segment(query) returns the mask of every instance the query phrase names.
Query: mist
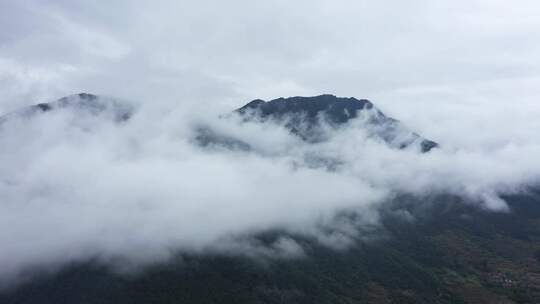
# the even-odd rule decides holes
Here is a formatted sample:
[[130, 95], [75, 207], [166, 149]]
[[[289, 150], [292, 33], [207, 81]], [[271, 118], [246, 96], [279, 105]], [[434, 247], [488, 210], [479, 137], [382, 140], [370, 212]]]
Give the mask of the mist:
[[[420, 198], [446, 194], [457, 195], [474, 206], [494, 212], [511, 212], [501, 195], [524, 192], [538, 185], [540, 168], [540, 89], [540, 44], [539, 3], [527, 0], [511, 6], [505, 1], [352, 1], [200, 1], [118, 1], [107, 5], [78, 1], [1, 1], [0, 7], [0, 94], [0, 116], [34, 104], [85, 91], [130, 104], [135, 112], [129, 120], [115, 123], [112, 112], [95, 115], [68, 110], [50, 112], [27, 119], [13, 119], [0, 124], [0, 285], [11, 284], [35, 269], [54, 271], [70, 263], [92, 259], [113, 267], [124, 264], [132, 268], [166, 262], [178, 252], [218, 252], [262, 258], [303, 258], [302, 245], [286, 235], [266, 247], [251, 241], [250, 236], [274, 229], [313, 238], [325, 246], [341, 250], [362, 238], [362, 230], [380, 225], [380, 208], [403, 192]], [[329, 130], [327, 141], [309, 144], [292, 135], [279, 123], [246, 122], [229, 113], [251, 100], [326, 93], [369, 99], [387, 115], [398, 119], [415, 132], [439, 143], [441, 147], [423, 155], [414, 149], [395, 150], [367, 135], [361, 122], [353, 122], [337, 130]], [[203, 127], [249, 144], [249, 150], [197, 145], [197, 130]], [[345, 211], [357, 214], [355, 222], [344, 221], [335, 215]]]
[[[201, 254], [211, 252], [259, 257], [296, 258], [302, 256], [302, 247], [290, 238], [281, 239], [264, 247], [248, 241], [250, 237], [273, 229], [313, 238], [324, 245], [339, 250], [362, 238], [362, 229], [379, 225], [379, 208], [398, 194], [410, 194], [420, 197], [441, 194], [458, 195], [478, 207], [498, 212], [510, 212], [500, 195], [526, 191], [527, 186], [535, 186], [539, 179], [540, 161], [531, 156], [540, 154], [540, 145], [509, 145], [487, 152], [443, 147], [424, 154], [413, 148], [400, 150], [368, 136], [360, 118], [336, 130], [328, 128], [328, 140], [316, 143], [305, 142], [277, 122], [247, 122], [235, 115], [221, 115], [212, 111], [189, 111], [140, 105], [128, 121], [115, 122], [113, 113], [90, 114], [78, 109], [60, 109], [30, 117], [14, 117], [4, 122], [0, 129], [0, 243], [4, 245], [0, 255], [0, 278], [4, 283], [15, 280], [32, 269], [55, 269], [72, 262], [95, 260], [115, 268], [128, 265], [135, 268], [165, 262], [180, 252]], [[196, 140], [200, 126], [219, 131], [221, 135], [237, 139], [248, 144], [251, 149], [235, 149], [217, 144], [202, 146]], [[343, 222], [336, 215], [344, 210], [358, 215], [354, 222]], [[315, 160], [331, 160], [338, 165], [328, 166]]]

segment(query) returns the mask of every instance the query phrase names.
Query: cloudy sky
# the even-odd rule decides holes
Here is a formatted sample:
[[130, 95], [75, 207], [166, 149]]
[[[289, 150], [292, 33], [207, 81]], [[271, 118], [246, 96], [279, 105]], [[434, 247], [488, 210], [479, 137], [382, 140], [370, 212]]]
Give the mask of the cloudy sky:
[[[537, 100], [540, 95], [540, 5], [535, 0], [523, 0], [512, 4], [502, 0], [438, 1], [417, 0], [413, 1], [280, 1], [124, 1], [7, 1], [0, 2], [0, 113], [12, 110], [22, 105], [53, 99], [80, 91], [104, 94], [151, 103], [166, 103], [172, 107], [186, 107], [193, 104], [228, 109], [256, 98], [268, 99], [285, 96], [327, 93], [371, 99], [382, 109], [441, 142], [470, 146], [482, 141], [489, 145], [501, 144], [501, 140], [491, 134], [494, 129], [521, 141], [529, 140], [535, 133], [521, 135], [512, 127], [519, 121], [520, 129], [540, 127], [535, 121], [540, 111]], [[482, 136], [463, 138], [460, 133], [488, 129]]]
[[[492, 209], [505, 210], [497, 195], [538, 181], [540, 146], [540, 5], [535, 1], [470, 0], [466, 1], [347, 1], [343, 0], [255, 1], [28, 1], [0, 1], [0, 113], [7, 113], [25, 105], [54, 100], [73, 93], [87, 92], [129, 100], [140, 106], [140, 113], [123, 127], [75, 113], [57, 113], [30, 121], [5, 124], [0, 131], [0, 259], [0, 282], [9, 281], [32, 265], [55, 265], [97, 256], [104, 260], [124, 257], [141, 262], [163, 261], [175, 248], [201, 250], [228, 236], [280, 227], [317, 236], [322, 242], [334, 245], [352, 232], [347, 225], [336, 227], [337, 235], [321, 235], [315, 226], [324, 225], [336, 210], [361, 208], [365, 224], [377, 223], [377, 215], [371, 208], [400, 190], [419, 194], [434, 191], [458, 192]], [[367, 139], [354, 126], [336, 135], [328, 142], [314, 147], [298, 141], [280, 127], [216, 120], [218, 113], [225, 113], [255, 98], [271, 99], [284, 96], [325, 94], [368, 98], [387, 114], [401, 120], [413, 130], [442, 144], [443, 149], [427, 155], [388, 149]], [[194, 125], [208, 125], [250, 143], [257, 153], [200, 150], [190, 142]], [[304, 162], [306, 155], [339, 158], [347, 165], [338, 173], [311, 168], [290, 169]], [[294, 240], [282, 239], [269, 249], [272, 253], [301, 252]]]

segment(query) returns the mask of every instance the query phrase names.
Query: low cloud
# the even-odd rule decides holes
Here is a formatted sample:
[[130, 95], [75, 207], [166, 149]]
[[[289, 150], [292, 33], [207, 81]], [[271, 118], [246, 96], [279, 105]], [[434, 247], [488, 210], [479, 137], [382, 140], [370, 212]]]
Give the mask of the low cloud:
[[[402, 192], [422, 197], [444, 193], [459, 195], [483, 208], [499, 211], [508, 210], [499, 194], [519, 192], [538, 182], [540, 143], [537, 133], [540, 128], [540, 76], [539, 2], [526, 0], [510, 7], [506, 1], [366, 1], [328, 0], [255, 2], [246, 0], [222, 1], [116, 1], [107, 5], [78, 1], [0, 1], [0, 113], [82, 91], [127, 98], [140, 106], [131, 120], [119, 124], [107, 117], [60, 111], [0, 125], [0, 282], [7, 283], [35, 267], [55, 269], [66, 263], [93, 258], [112, 265], [121, 259], [128, 265], [147, 265], [168, 260], [177, 250], [247, 253], [252, 256], [302, 256], [301, 252], [288, 237], [264, 247], [250, 239], [251, 235], [277, 228], [296, 235], [310, 236], [326, 246], [339, 249], [367, 237], [358, 231], [369, 231], [379, 223], [378, 207]], [[242, 123], [238, 118], [219, 119], [242, 101], [324, 93], [370, 99], [385, 113], [400, 120], [412, 130], [441, 144], [441, 148], [424, 155], [412, 150], [395, 150], [373, 140], [355, 124], [330, 134], [328, 141], [308, 145], [277, 124]], [[197, 146], [197, 130], [203, 128], [248, 144], [252, 149], [229, 149], [221, 145]], [[336, 215], [344, 211], [356, 214], [354, 219]], [[402, 213], [403, 220], [415, 220], [408, 214]]]
[[[1, 282], [8, 283], [33, 267], [56, 267], [70, 262], [97, 259], [105, 263], [121, 260], [134, 265], [145, 265], [166, 261], [178, 251], [196, 253], [211, 251], [263, 256], [298, 257], [303, 255], [301, 245], [288, 238], [282, 238], [269, 245], [258, 245], [237, 236], [251, 236], [275, 229], [317, 239], [321, 244], [339, 249], [360, 238], [361, 229], [378, 225], [378, 207], [401, 192], [422, 196], [448, 193], [461, 196], [491, 210], [504, 211], [507, 207], [499, 194], [517, 192], [539, 180], [540, 162], [531, 156], [540, 154], [540, 146], [533, 144], [521, 146], [510, 145], [488, 152], [441, 148], [424, 155], [413, 149], [398, 150], [367, 136], [360, 125], [353, 123], [332, 132], [326, 141], [307, 144], [278, 124], [245, 122], [237, 117], [221, 117], [215, 112], [168, 111], [142, 105], [128, 121], [116, 122], [111, 114], [93, 115], [67, 109], [48, 112], [31, 118], [11, 119], [0, 126], [0, 244]], [[200, 125], [249, 144], [252, 150], [232, 149], [218, 145], [200, 146], [195, 139]], [[313, 165], [314, 158], [338, 160], [338, 166]], [[356, 214], [353, 221], [337, 216], [341, 211]]]

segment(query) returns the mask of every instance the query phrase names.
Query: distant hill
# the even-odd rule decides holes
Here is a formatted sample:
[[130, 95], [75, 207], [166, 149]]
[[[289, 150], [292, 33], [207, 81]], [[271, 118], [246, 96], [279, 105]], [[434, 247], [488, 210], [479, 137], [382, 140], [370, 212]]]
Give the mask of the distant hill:
[[53, 102], [41, 103], [21, 108], [13, 112], [4, 115], [0, 117], [0, 124], [4, 123], [8, 120], [13, 119], [32, 119], [37, 115], [62, 110], [79, 112], [81, 114], [97, 115], [106, 114], [111, 114], [112, 119], [119, 121], [124, 121], [129, 119], [133, 113], [133, 109], [128, 105], [110, 98], [101, 97], [96, 95], [85, 93], [80, 93], [61, 98]]

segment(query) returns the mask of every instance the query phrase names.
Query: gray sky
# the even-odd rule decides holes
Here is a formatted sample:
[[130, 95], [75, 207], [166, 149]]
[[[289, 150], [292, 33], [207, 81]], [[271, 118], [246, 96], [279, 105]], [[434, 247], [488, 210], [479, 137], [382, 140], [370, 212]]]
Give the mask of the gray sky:
[[[448, 192], [464, 196], [493, 210], [506, 210], [498, 194], [518, 191], [539, 181], [540, 155], [540, 6], [537, 1], [470, 0], [466, 1], [319, 1], [86, 1], [0, 1], [0, 114], [25, 105], [52, 100], [74, 93], [89, 92], [131, 100], [140, 105], [138, 115], [121, 127], [97, 118], [62, 111], [29, 121], [7, 123], [0, 131], [0, 265], [0, 284], [9, 282], [30, 267], [51, 267], [96, 256], [106, 262], [119, 257], [142, 264], [166, 260], [174, 249], [201, 251], [209, 248], [275, 255], [301, 255], [302, 249], [291, 239], [282, 239], [268, 249], [221, 242], [228, 237], [278, 227], [313, 236], [331, 247], [356, 236], [354, 227], [332, 221], [334, 212], [348, 208], [361, 210], [361, 225], [378, 223], [373, 207], [400, 191], [418, 194]], [[218, 113], [225, 113], [253, 99], [324, 93], [371, 99], [376, 106], [424, 136], [441, 143], [443, 148], [427, 155], [392, 150], [365, 137], [361, 129], [350, 126], [321, 145], [304, 144], [276, 125], [244, 124], [216, 119]], [[194, 127], [203, 124], [240, 139], [255, 147], [255, 153], [203, 150], [190, 143]], [[336, 173], [304, 166], [306, 156], [337, 157], [346, 165]], [[329, 225], [338, 233], [326, 236], [320, 226]]]
[[[325, 1], [321, 0], [299, 1], [106, 1], [30, 1], [1, 1], [0, 9], [0, 112], [6, 112], [23, 105], [56, 98], [81, 91], [110, 95], [150, 103], [164, 103], [171, 107], [187, 107], [191, 105], [222, 107], [224, 111], [255, 98], [269, 99], [284, 96], [328, 93], [372, 99], [379, 107], [425, 134], [447, 144], [472, 147], [475, 143], [500, 144], [501, 139], [493, 138], [492, 129], [503, 132], [503, 138], [520, 136], [519, 131], [540, 127], [533, 118], [539, 116], [540, 76], [540, 6], [535, 0], [524, 0], [513, 3], [499, 0], [445, 1]], [[476, 137], [464, 139], [461, 135], [471, 129], [490, 129]], [[506, 120], [504, 131], [500, 127], [500, 120]], [[515, 121], [519, 124], [519, 130], [513, 128]]]

